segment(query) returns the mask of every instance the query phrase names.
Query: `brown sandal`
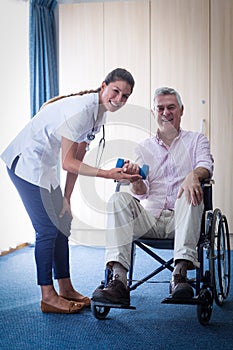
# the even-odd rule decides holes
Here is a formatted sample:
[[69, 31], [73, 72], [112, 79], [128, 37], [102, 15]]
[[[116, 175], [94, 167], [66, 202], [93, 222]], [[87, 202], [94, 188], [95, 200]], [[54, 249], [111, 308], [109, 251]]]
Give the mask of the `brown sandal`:
[[75, 301], [73, 302], [83, 303], [85, 307], [89, 307], [91, 304], [91, 299], [85, 296], [84, 296], [80, 298], [69, 298], [61, 295], [59, 295], [63, 298], [69, 301]]
[[41, 311], [44, 313], [51, 313], [68, 314], [72, 314], [80, 312], [85, 306], [85, 304], [80, 302], [70, 301], [68, 309], [62, 309], [48, 304], [42, 300], [41, 301]]

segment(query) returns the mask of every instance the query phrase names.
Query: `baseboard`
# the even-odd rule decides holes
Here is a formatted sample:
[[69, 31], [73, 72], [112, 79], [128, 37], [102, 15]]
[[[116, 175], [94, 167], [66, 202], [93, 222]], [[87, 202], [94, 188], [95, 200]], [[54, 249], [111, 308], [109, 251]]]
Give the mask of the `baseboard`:
[[14, 248], [9, 248], [8, 250], [2, 251], [0, 252], [0, 256], [2, 256], [6, 255], [15, 251], [23, 248], [31, 244], [29, 243], [23, 243], [18, 245]]
[[230, 240], [230, 249], [233, 250], [233, 233], [231, 233], [229, 234]]

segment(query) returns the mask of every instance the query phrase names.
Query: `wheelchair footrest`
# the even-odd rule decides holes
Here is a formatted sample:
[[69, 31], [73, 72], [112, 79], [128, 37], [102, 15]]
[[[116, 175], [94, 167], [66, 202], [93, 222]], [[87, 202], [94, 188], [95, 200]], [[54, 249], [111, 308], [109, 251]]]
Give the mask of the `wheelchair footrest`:
[[93, 301], [91, 301], [94, 306], [103, 307], [117, 308], [124, 309], [130, 309], [135, 310], [136, 308], [136, 307], [129, 305], [120, 304], [110, 303], [106, 303], [95, 301], [91, 300]]
[[169, 296], [161, 301], [161, 303], [166, 304], [178, 304], [195, 305], [205, 305], [206, 303], [206, 301], [199, 298], [200, 297], [186, 298], [188, 299], [182, 298], [174, 298], [171, 296]]

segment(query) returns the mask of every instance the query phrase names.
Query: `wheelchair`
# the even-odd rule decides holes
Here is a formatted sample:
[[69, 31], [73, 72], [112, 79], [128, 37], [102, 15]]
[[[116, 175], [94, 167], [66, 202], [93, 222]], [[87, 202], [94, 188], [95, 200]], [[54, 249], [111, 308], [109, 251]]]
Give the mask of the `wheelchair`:
[[[228, 225], [226, 216], [217, 208], [213, 210], [212, 199], [212, 190], [213, 180], [208, 179], [202, 182], [204, 209], [202, 217], [200, 237], [199, 242], [197, 247], [198, 259], [200, 266], [194, 270], [195, 278], [188, 280], [194, 290], [194, 297], [190, 299], [179, 299], [169, 296], [161, 301], [163, 304], [188, 304], [197, 306], [197, 317], [200, 324], [204, 325], [208, 324], [212, 314], [214, 300], [218, 306], [222, 306], [228, 296], [230, 288], [230, 278], [231, 268], [230, 263], [231, 259], [230, 252], [230, 241]], [[149, 282], [154, 277], [167, 268], [171, 273], [173, 270], [173, 258], [166, 260], [158, 255], [157, 250], [173, 250], [174, 246], [174, 239], [142, 239], [135, 240], [132, 244], [131, 265], [128, 276], [128, 286], [131, 292], [144, 283]], [[140, 249], [151, 257], [156, 264], [156, 268], [143, 278], [137, 281], [133, 281], [133, 271], [136, 247]], [[118, 308], [137, 309], [132, 305], [126, 306], [118, 304], [108, 304], [91, 300], [91, 309], [94, 316], [100, 320], [105, 319], [111, 308]], [[105, 269], [105, 278], [98, 288], [104, 288], [112, 278], [111, 270]], [[121, 185], [119, 182], [115, 191], [119, 191]], [[155, 283], [158, 281], [151, 281]]]

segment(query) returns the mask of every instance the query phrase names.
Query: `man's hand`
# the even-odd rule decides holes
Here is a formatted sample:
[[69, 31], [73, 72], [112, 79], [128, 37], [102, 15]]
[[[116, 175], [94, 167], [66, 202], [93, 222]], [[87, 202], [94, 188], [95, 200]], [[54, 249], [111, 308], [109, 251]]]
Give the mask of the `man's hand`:
[[201, 186], [201, 185], [198, 174], [195, 173], [195, 171], [193, 171], [187, 175], [178, 192], [177, 198], [180, 198], [184, 191], [184, 194], [188, 203], [193, 203], [191, 204], [195, 206], [198, 205], [202, 202], [203, 196], [203, 192]]
[[[136, 164], [131, 162], [128, 160], [126, 160], [124, 164], [122, 169], [124, 173], [126, 173], [132, 175], [139, 175], [139, 169], [140, 169], [139, 165]], [[134, 180], [129, 182], [134, 182], [139, 180], [142, 178], [140, 177], [140, 179]]]
[[[145, 194], [146, 190], [146, 187], [142, 179], [142, 177], [140, 177], [139, 179], [134, 178], [129, 181], [132, 183], [131, 190], [134, 194], [141, 195]], [[140, 168], [138, 164], [133, 163], [128, 160], [126, 160], [123, 167], [123, 171], [128, 174], [135, 174], [135, 175], [139, 174], [139, 172]]]

